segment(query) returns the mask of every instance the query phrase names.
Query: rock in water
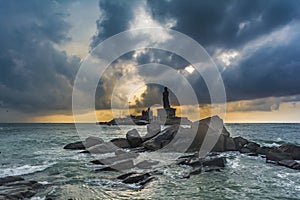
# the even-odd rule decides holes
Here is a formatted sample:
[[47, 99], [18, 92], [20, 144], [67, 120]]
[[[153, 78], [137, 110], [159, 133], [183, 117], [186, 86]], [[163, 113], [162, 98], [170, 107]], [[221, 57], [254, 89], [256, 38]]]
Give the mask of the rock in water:
[[93, 146], [87, 149], [85, 149], [87, 150], [80, 153], [90, 153], [99, 154], [112, 153], [114, 152], [119, 148], [117, 147], [112, 143], [110, 142], [104, 142], [104, 143]]
[[266, 156], [266, 160], [269, 161], [274, 161], [278, 162], [276, 161], [287, 160], [293, 160], [292, 156], [288, 153], [281, 152], [275, 151], [271, 151], [267, 152]]
[[132, 160], [124, 160], [126, 161], [122, 161], [109, 166], [108, 166], [98, 169], [94, 170], [97, 172], [104, 171], [119, 171], [126, 170], [134, 168], [134, 165]]
[[293, 144], [283, 144], [285, 145], [281, 145], [279, 148], [279, 150], [283, 152], [288, 153], [292, 156], [292, 158], [296, 160], [300, 160], [300, 147]]
[[148, 140], [145, 142], [143, 144], [144, 147], [149, 150], [157, 150], [162, 148], [169, 144], [171, 141], [175, 136], [179, 128], [179, 125], [173, 125], [165, 129], [156, 136], [149, 140]]
[[131, 147], [129, 143], [126, 138], [117, 138], [113, 139], [109, 142], [111, 142], [116, 146], [120, 148], [129, 148]]
[[236, 145], [237, 150], [239, 150], [245, 146], [248, 142], [248, 140], [244, 138], [239, 136], [240, 137], [237, 137], [233, 138], [233, 139], [235, 143], [235, 147]]
[[211, 117], [194, 122], [191, 126], [192, 131], [197, 133], [193, 141], [188, 150], [188, 152], [190, 152], [199, 151], [203, 143], [204, 139], [204, 138], [208, 137], [209, 140], [209, 138], [213, 141], [217, 141], [217, 143], [215, 147], [214, 148], [215, 151], [224, 151], [224, 142], [225, 142], [224, 138], [230, 136], [229, 132], [226, 129], [223, 124], [223, 120], [217, 116], [212, 116], [214, 117]]
[[116, 162], [118, 162], [124, 160], [136, 158], [138, 157], [138, 154], [136, 153], [131, 153], [127, 152], [129, 153], [120, 154], [116, 156], [100, 159], [96, 160], [92, 160], [91, 163], [105, 165], [110, 165]]
[[135, 129], [131, 129], [133, 130], [128, 131], [126, 135], [126, 138], [128, 142], [132, 148], [140, 147], [142, 144], [142, 139], [137, 130]]
[[84, 146], [87, 148], [94, 146], [98, 144], [100, 144], [104, 143], [104, 140], [101, 138], [93, 136], [89, 136], [89, 137], [85, 139]]
[[160, 133], [161, 129], [161, 125], [158, 123], [150, 123], [152, 124], [148, 124], [147, 127], [147, 133], [146, 135], [142, 137], [143, 142], [144, 142], [154, 137], [158, 134]]
[[122, 182], [128, 184], [138, 183], [143, 181], [150, 177], [150, 174], [148, 173], [144, 173], [146, 174], [134, 174], [124, 179]]
[[77, 150], [84, 150], [85, 148], [85, 147], [82, 141], [78, 141], [78, 142], [71, 143], [64, 146], [64, 149]]

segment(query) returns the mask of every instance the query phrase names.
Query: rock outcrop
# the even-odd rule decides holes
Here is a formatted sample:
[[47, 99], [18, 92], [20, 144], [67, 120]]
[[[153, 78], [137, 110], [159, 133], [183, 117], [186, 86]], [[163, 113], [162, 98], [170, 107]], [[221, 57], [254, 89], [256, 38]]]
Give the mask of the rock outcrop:
[[0, 178], [0, 185], [1, 189], [0, 190], [0, 199], [7, 199], [14, 200], [23, 199], [27, 199], [32, 197], [41, 189], [45, 187], [41, 184], [35, 181], [28, 181], [23, 178], [19, 176], [7, 176], [9, 177]]

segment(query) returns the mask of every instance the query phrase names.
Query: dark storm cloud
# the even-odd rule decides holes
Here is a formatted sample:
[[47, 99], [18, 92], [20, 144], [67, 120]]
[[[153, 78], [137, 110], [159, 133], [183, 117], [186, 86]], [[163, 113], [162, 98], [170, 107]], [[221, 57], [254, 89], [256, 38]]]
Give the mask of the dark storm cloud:
[[[247, 51], [244, 50], [258, 40], [268, 39], [268, 36], [288, 26], [296, 26], [300, 21], [300, 7], [299, 1], [295, 0], [281, 1], [283, 0], [251, 0], [205, 1], [191, 0], [187, 1], [177, 0], [148, 0], [147, 5], [148, 11], [154, 20], [163, 25], [171, 19], [175, 20], [176, 24], [172, 28], [185, 34], [191, 37], [205, 47], [218, 64], [218, 54], [233, 50], [240, 53], [243, 57], [230, 64], [222, 73], [227, 95], [229, 101], [244, 100], [272, 97], [281, 97], [300, 94], [299, 84], [300, 85], [299, 71], [300, 67], [299, 50], [300, 34], [295, 28], [287, 32], [288, 36], [294, 34], [292, 39], [288, 42], [279, 40], [283, 36], [279, 34], [277, 38], [273, 38], [274, 42], [267, 43], [251, 48]], [[90, 46], [95, 47], [101, 41], [117, 33], [128, 29], [130, 23], [134, 18], [134, 12], [137, 7], [137, 2], [126, 1], [100, 1], [100, 8], [105, 14], [105, 20], [98, 20], [98, 34], [94, 36], [93, 44]], [[187, 63], [179, 61], [178, 56], [173, 56], [169, 59], [170, 53], [153, 52], [152, 50], [146, 50], [135, 58], [128, 56], [127, 59], [135, 60], [139, 64], [149, 62], [157, 62], [172, 66], [176, 69], [183, 69]], [[202, 78], [194, 74], [187, 76], [202, 103], [209, 102], [209, 94]], [[139, 73], [144, 76], [151, 76], [151, 69]], [[145, 93], [144, 97], [152, 98]], [[221, 69], [223, 66], [217, 66]], [[152, 88], [148, 91], [154, 91]]]
[[56, 110], [69, 110], [71, 103], [72, 86], [79, 62], [79, 58], [73, 57], [68, 57], [66, 53], [55, 48], [54, 45], [63, 43], [70, 40], [67, 35], [68, 30], [70, 26], [65, 20], [66, 14], [64, 5], [56, 1], [45, 0], [45, 1], [34, 0], [26, 1], [2, 0], [0, 3], [0, 27], [1, 25], [0, 37], [0, 99], [2, 107], [11, 108], [18, 110], [29, 112], [38, 112]]

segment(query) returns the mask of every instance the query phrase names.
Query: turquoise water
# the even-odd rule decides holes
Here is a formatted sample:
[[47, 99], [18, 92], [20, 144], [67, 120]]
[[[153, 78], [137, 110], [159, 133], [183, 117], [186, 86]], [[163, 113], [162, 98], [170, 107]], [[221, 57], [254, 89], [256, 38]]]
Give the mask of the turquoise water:
[[[162, 174], [144, 188], [140, 189], [134, 185], [126, 185], [114, 180], [118, 173], [112, 172], [95, 173], [96, 166], [88, 162], [96, 158], [91, 155], [79, 154], [75, 151], [69, 151], [62, 149], [65, 144], [84, 138], [88, 135], [97, 135], [107, 140], [117, 137], [123, 137], [128, 129], [138, 128], [141, 133], [145, 132], [145, 127], [124, 126], [119, 128], [114, 126], [108, 127], [86, 129], [84, 135], [78, 135], [73, 124], [0, 124], [0, 177], [11, 175], [21, 175], [26, 178], [36, 180], [44, 184], [51, 184], [46, 190], [38, 194], [35, 199], [42, 199], [48, 195], [57, 199], [66, 199], [70, 198], [77, 199], [300, 199], [300, 172], [279, 166], [266, 163], [264, 159], [259, 157], [250, 157], [234, 152], [225, 153], [228, 162], [226, 168], [221, 172], [204, 173], [199, 175], [193, 176], [189, 179], [181, 179], [182, 175], [188, 170], [182, 167], [174, 166], [157, 168]], [[280, 145], [287, 142], [300, 145], [300, 124], [227, 124], [226, 126], [232, 136], [241, 136], [266, 146]], [[172, 159], [174, 155], [153, 153], [144, 153], [140, 156], [167, 163]]]

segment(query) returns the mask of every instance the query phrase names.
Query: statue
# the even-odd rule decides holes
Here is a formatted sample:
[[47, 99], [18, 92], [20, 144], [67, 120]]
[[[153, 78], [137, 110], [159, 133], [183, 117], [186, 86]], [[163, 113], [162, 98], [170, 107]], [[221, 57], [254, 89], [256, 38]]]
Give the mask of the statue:
[[163, 105], [164, 109], [170, 108], [169, 97], [169, 93], [167, 87], [164, 87], [163, 98]]

